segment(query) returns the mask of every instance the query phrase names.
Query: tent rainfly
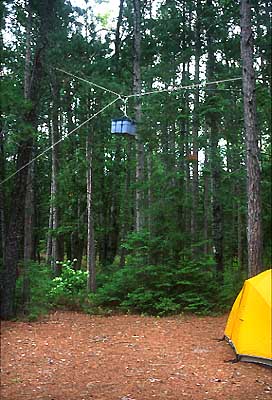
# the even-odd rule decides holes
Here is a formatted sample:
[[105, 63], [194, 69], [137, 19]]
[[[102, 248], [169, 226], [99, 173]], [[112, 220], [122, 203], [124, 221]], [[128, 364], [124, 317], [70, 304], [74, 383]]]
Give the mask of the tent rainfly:
[[234, 349], [236, 353], [237, 360], [264, 364], [272, 367], [272, 310], [271, 305], [272, 289], [272, 269], [269, 269], [245, 281], [242, 289], [234, 303], [228, 319], [224, 334], [226, 339]]

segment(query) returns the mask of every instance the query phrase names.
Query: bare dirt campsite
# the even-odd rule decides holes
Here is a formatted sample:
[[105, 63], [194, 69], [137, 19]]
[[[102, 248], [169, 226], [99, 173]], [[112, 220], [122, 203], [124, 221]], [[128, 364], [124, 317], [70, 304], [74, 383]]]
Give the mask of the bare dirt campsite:
[[215, 340], [223, 336], [227, 316], [203, 317], [187, 315], [161, 318], [126, 315], [102, 317], [73, 312], [61, 312], [57, 311], [35, 323], [3, 321], [1, 331], [1, 368], [2, 380], [1, 400], [147, 400], [154, 399], [177, 400], [185, 399], [192, 400], [271, 400], [272, 390], [272, 378], [271, 369], [256, 364], [226, 362], [234, 358], [234, 354], [227, 342]]

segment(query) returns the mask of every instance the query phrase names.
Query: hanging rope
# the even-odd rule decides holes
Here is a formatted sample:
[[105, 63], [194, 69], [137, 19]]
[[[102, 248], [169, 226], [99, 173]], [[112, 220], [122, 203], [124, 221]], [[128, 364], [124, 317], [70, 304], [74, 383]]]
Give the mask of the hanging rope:
[[128, 117], [127, 112], [127, 105], [128, 97], [124, 97], [126, 98], [121, 98], [121, 99], [123, 102], [124, 107], [123, 111], [124, 115], [126, 118]]
[[10, 175], [0, 183], [0, 185], [2, 185], [16, 175], [25, 168], [45, 154], [52, 149], [62, 141], [75, 132], [85, 125], [94, 118], [116, 102], [120, 98], [118, 97], [94, 114], [89, 118], [82, 123], [71, 131], [66, 134], [60, 139], [55, 143], [46, 149], [27, 163]]

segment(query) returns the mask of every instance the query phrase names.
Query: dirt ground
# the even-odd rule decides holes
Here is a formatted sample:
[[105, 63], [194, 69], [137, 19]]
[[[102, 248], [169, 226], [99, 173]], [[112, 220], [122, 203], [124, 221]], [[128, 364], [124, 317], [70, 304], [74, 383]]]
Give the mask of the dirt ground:
[[272, 398], [272, 370], [265, 367], [253, 364], [240, 362], [233, 364], [226, 361], [234, 358], [234, 353], [226, 342], [219, 342], [214, 339], [222, 337], [227, 316], [208, 317], [185, 316], [169, 318], [158, 318], [135, 316], [116, 316], [106, 317], [90, 316], [73, 312], [55, 312], [43, 320], [34, 323], [12, 322], [3, 322], [1, 332], [1, 400], [150, 400], [154, 399], [185, 400], [267, 400]]

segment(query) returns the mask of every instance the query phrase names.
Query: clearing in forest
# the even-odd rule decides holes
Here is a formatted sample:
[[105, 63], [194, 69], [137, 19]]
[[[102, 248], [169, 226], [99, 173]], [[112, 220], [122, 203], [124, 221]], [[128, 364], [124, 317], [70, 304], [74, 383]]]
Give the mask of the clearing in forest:
[[226, 361], [234, 358], [234, 354], [228, 343], [217, 341], [223, 334], [227, 316], [211, 317], [183, 316], [167, 318], [146, 317], [130, 315], [103, 317], [93, 316], [72, 312], [55, 312], [44, 319], [34, 323], [18, 322], [3, 322], [1, 340], [2, 359], [1, 364], [1, 400], [149, 400], [153, 399], [178, 400], [184, 399], [193, 400], [271, 400], [272, 390], [272, 378], [271, 369], [254, 364], [240, 363], [233, 364]]

